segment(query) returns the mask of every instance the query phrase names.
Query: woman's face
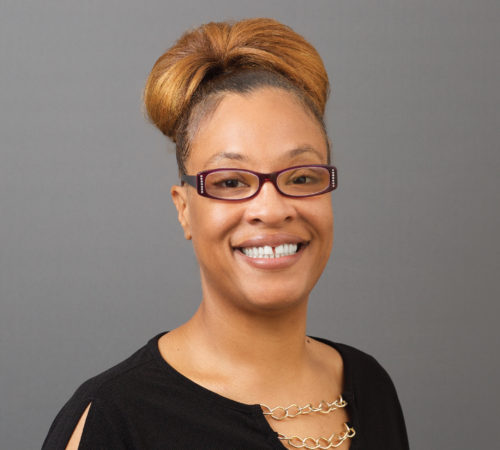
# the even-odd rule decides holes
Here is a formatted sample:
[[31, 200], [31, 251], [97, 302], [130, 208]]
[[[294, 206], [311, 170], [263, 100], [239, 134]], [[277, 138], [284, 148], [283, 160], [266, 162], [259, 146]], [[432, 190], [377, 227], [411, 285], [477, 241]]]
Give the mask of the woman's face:
[[[333, 218], [330, 194], [304, 198], [288, 198], [280, 195], [271, 182], [265, 182], [258, 195], [251, 199], [233, 202], [207, 198], [198, 195], [195, 188], [187, 185], [172, 187], [172, 195], [186, 238], [192, 238], [195, 252], [200, 265], [204, 299], [217, 299], [253, 311], [276, 311], [304, 302], [321, 274], [328, 260], [333, 240]], [[204, 170], [220, 168], [238, 168], [267, 173], [302, 164], [327, 164], [327, 145], [319, 124], [291, 93], [281, 89], [264, 87], [246, 95], [226, 94], [216, 110], [203, 120], [192, 142], [190, 155], [186, 163], [187, 173], [192, 175]], [[281, 246], [289, 252], [298, 244], [297, 253], [275, 258], [255, 258], [246, 254], [244, 249], [268, 246], [274, 248]]]

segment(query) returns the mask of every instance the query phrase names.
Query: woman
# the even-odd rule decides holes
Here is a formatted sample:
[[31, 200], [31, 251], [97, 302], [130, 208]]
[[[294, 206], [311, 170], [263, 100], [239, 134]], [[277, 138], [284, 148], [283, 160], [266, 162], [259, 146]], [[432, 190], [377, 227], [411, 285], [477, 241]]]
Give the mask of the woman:
[[396, 392], [388, 375], [373, 358], [352, 347], [306, 336], [306, 314], [309, 295], [328, 261], [333, 239], [333, 220], [330, 193], [337, 185], [336, 168], [330, 165], [329, 143], [323, 120], [329, 82], [322, 61], [313, 47], [289, 28], [271, 19], [254, 19], [233, 23], [210, 23], [187, 33], [155, 63], [145, 88], [145, 106], [152, 122], [176, 144], [181, 183], [170, 190], [186, 240], [191, 239], [200, 267], [203, 298], [195, 315], [180, 327], [156, 337], [126, 361], [83, 384], [55, 419], [44, 445], [44, 449], [152, 448], [197, 449], [335, 448], [400, 450], [408, 448], [405, 427]]

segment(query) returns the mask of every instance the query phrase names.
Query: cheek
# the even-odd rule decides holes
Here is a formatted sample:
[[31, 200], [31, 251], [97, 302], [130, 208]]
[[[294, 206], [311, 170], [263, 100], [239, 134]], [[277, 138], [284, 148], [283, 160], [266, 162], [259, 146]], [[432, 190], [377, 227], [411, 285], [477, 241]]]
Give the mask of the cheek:
[[313, 223], [322, 245], [324, 251], [329, 255], [333, 242], [333, 234], [334, 228], [333, 211], [330, 199], [327, 201], [323, 201], [318, 203], [315, 208], [310, 210], [311, 216], [311, 220]]
[[309, 215], [311, 219], [315, 225], [316, 229], [323, 234], [331, 234], [333, 230], [333, 211], [330, 199], [327, 195], [324, 198], [320, 197], [318, 199], [319, 201], [307, 209]]
[[196, 250], [201, 250], [205, 248], [209, 248], [213, 250], [214, 246], [219, 246], [223, 242], [230, 239], [230, 233], [234, 227], [238, 224], [241, 216], [238, 212], [239, 208], [229, 204], [202, 198], [198, 197], [192, 204], [190, 209], [191, 229], [193, 241]]
[[334, 224], [334, 220], [333, 211], [330, 201], [327, 210], [327, 215], [328, 219], [327, 222], [327, 227], [329, 231], [333, 238]]
[[333, 224], [333, 215], [334, 214], [330, 213], [328, 220], [325, 224], [324, 228], [325, 242], [325, 247], [328, 251], [328, 256], [330, 252], [333, 244], [333, 233], [334, 229]]

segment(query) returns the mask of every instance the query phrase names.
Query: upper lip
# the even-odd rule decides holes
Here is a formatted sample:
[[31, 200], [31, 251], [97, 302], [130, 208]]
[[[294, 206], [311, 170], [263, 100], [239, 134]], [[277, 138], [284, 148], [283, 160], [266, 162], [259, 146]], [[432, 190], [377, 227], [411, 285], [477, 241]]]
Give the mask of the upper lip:
[[295, 235], [286, 233], [279, 233], [275, 234], [258, 235], [240, 242], [232, 247], [236, 248], [240, 248], [257, 247], [268, 246], [275, 247], [284, 244], [304, 244], [308, 242], [307, 240]]

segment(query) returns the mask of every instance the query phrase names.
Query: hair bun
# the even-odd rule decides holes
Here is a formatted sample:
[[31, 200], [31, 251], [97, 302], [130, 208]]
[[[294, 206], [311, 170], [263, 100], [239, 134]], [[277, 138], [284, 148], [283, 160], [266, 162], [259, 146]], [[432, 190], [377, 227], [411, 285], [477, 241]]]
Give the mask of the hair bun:
[[313, 46], [287, 26], [269, 18], [256, 18], [233, 22], [211, 22], [187, 32], [166, 52], [156, 62], [145, 85], [144, 98], [147, 113], [151, 121], [167, 136], [175, 141], [177, 128], [182, 117], [189, 109], [194, 95], [203, 83], [220, 75], [247, 69], [256, 69], [279, 73], [304, 92], [318, 110], [323, 116], [329, 89], [328, 77], [320, 56]]

